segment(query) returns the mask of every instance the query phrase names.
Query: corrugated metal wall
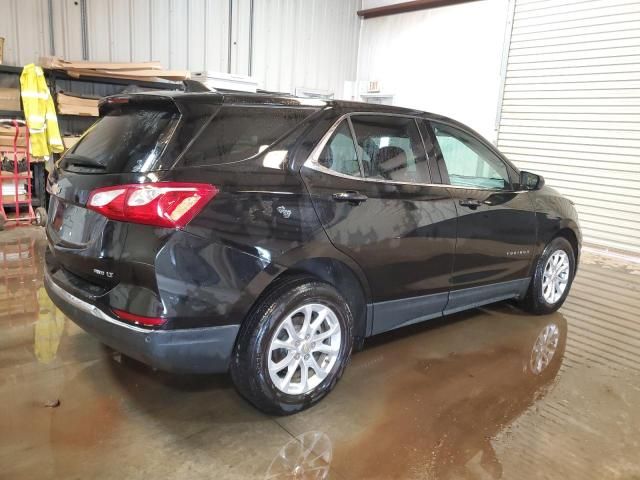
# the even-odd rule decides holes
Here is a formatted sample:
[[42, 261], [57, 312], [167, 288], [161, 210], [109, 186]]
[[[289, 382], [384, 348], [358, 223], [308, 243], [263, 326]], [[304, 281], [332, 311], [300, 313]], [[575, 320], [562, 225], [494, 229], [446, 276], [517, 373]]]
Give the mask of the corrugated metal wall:
[[516, 0], [500, 120], [498, 147], [520, 167], [544, 175], [548, 183], [576, 201], [586, 241], [598, 245], [640, 253], [640, 110], [640, 0]]
[[254, 35], [254, 74], [268, 90], [289, 91], [288, 86], [327, 90], [333, 92], [338, 98], [342, 97], [345, 80], [355, 80], [360, 20], [355, 13], [360, 7], [360, 0], [267, 0], [255, 0]]
[[48, 0], [0, 0], [0, 36], [5, 38], [4, 57], [3, 63], [10, 65], [22, 64], [23, 59], [30, 62], [38, 58], [43, 52], [49, 53], [50, 35], [48, 11]]
[[222, 0], [87, 0], [87, 11], [88, 55], [90, 59], [109, 61], [139, 61], [158, 60], [167, 68], [174, 69], [227, 71], [227, 63], [229, 39], [229, 10], [230, 2]]
[[[82, 59], [110, 61], [136, 61], [159, 60], [166, 68], [196, 71], [206, 70], [244, 74], [251, 72], [266, 89], [293, 92], [296, 87], [329, 90], [339, 96], [343, 94], [344, 80], [355, 80], [360, 21], [356, 14], [362, 0], [253, 0], [253, 33], [251, 29], [252, 0], [86, 0], [86, 41], [83, 47], [83, 23], [82, 0], [51, 0], [52, 12], [49, 18], [49, 0], [0, 0], [0, 36], [7, 37], [4, 64], [19, 65], [35, 61], [42, 55], [55, 54], [67, 59]], [[250, 56], [250, 44], [254, 52]], [[231, 13], [231, 35], [229, 30]]]

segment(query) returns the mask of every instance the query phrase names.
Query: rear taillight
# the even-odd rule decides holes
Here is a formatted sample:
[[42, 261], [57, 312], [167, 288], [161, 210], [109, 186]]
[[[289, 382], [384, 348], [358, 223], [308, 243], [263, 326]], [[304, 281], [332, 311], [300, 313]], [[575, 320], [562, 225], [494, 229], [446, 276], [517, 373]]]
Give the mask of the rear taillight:
[[160, 182], [154, 183], [120, 185], [101, 188], [91, 191], [86, 207], [100, 213], [110, 219], [119, 221], [143, 224], [167, 228], [182, 228], [218, 193], [218, 189], [213, 185], [192, 183]]
[[137, 324], [150, 327], [155, 327], [163, 325], [167, 320], [166, 318], [158, 317], [151, 317], [143, 316], [117, 309], [113, 309], [114, 312], [120, 319]]

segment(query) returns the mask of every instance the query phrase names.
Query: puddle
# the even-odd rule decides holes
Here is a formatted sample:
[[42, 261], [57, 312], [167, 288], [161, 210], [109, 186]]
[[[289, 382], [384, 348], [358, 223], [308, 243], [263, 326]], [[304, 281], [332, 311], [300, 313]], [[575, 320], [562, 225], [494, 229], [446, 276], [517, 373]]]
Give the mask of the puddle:
[[[291, 417], [271, 418], [258, 412], [237, 396], [227, 376], [180, 376], [158, 372], [103, 347], [68, 320], [53, 305], [42, 288], [42, 254], [45, 244], [41, 229], [22, 229], [0, 233], [0, 400], [0, 460], [7, 478], [159, 478], [448, 479], [639, 478], [640, 424], [640, 328], [637, 317], [640, 304], [638, 265], [586, 253], [569, 299], [558, 313], [548, 316], [527, 316], [508, 302], [461, 314], [439, 321], [410, 327], [368, 340], [364, 351], [357, 353], [335, 391], [316, 407]], [[61, 399], [57, 408], [43, 408], [50, 399]]]

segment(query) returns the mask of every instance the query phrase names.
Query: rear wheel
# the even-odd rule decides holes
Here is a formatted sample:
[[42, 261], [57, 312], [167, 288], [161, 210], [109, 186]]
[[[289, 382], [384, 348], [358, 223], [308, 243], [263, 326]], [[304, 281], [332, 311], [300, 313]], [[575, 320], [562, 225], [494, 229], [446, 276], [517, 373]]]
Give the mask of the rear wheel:
[[575, 273], [575, 254], [569, 241], [562, 237], [557, 237], [548, 244], [539, 259], [536, 265], [529, 289], [525, 298], [522, 303], [523, 309], [533, 314], [547, 314], [555, 311], [561, 307], [568, 295]]
[[241, 328], [231, 364], [231, 376], [239, 392], [256, 407], [264, 412], [282, 415], [294, 413], [314, 405], [332, 390], [341, 376], [350, 356], [353, 342], [352, 335], [353, 321], [351, 313], [343, 297], [331, 286], [308, 277], [291, 277], [280, 282], [262, 299], [247, 318]]

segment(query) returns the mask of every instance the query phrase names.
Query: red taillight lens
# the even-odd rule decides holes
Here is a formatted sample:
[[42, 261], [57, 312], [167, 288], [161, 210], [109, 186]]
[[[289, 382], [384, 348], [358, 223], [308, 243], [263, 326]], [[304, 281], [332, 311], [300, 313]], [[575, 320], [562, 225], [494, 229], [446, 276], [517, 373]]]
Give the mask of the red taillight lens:
[[167, 319], [160, 317], [149, 317], [133, 314], [132, 313], [117, 309], [113, 309], [113, 312], [120, 318], [129, 322], [146, 326], [152, 327], [159, 326], [165, 323]]
[[91, 192], [86, 207], [100, 213], [110, 219], [119, 221], [143, 224], [167, 228], [182, 228], [219, 192], [215, 186], [207, 184], [164, 182], [152, 183], [120, 185], [96, 189]]

